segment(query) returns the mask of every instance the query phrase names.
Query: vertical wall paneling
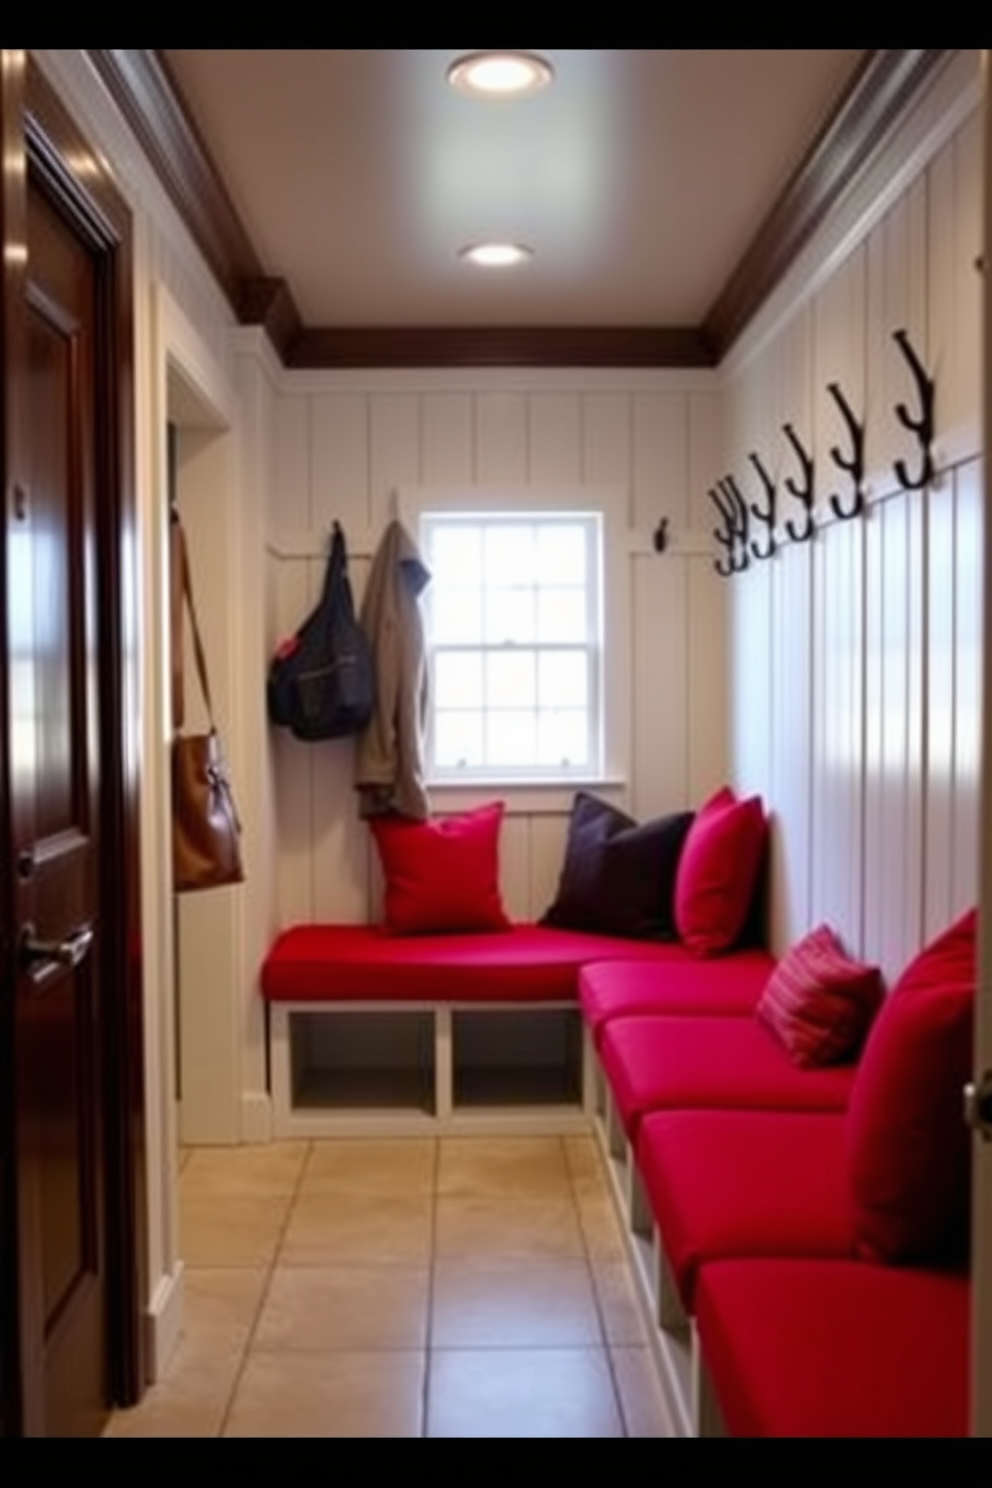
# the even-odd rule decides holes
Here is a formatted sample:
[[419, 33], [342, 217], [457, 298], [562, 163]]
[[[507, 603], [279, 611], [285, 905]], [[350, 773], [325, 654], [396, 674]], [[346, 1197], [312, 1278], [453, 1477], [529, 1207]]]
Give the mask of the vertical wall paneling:
[[500, 839], [500, 889], [506, 912], [514, 919], [525, 921], [531, 919], [533, 907], [530, 868], [530, 821], [526, 815], [506, 814], [502, 823]]
[[367, 399], [362, 395], [333, 394], [315, 396], [309, 400], [310, 438], [310, 518], [307, 531], [319, 543], [326, 542], [333, 519], [340, 521], [347, 535], [365, 533], [370, 523], [369, 417]]
[[[313, 800], [311, 747], [294, 739], [286, 729], [270, 728], [270, 754], [273, 782], [273, 801], [278, 849], [277, 896], [277, 919], [280, 927], [312, 919], [311, 858]], [[275, 600], [273, 650], [279, 639], [292, 634], [305, 616], [311, 603], [310, 562], [304, 559], [273, 561]]]
[[568, 824], [567, 815], [540, 814], [530, 817], [529, 869], [530, 891], [530, 919], [538, 919], [552, 902], [555, 896], [563, 863]]
[[636, 395], [633, 413], [634, 467], [632, 523], [636, 528], [651, 531], [662, 514], [668, 516], [674, 530], [681, 531], [688, 525], [688, 482], [689, 426], [687, 398], [682, 394], [652, 394]]
[[533, 394], [530, 399], [529, 425], [528, 480], [533, 485], [561, 486], [578, 485], [583, 480], [582, 461], [581, 402], [578, 393], [559, 393]]
[[371, 398], [370, 421], [370, 482], [368, 519], [374, 541], [393, 514], [392, 499], [397, 488], [421, 485], [420, 470], [420, 402], [415, 394], [376, 394]]
[[913, 376], [892, 333], [905, 328], [915, 351], [926, 368], [929, 358], [926, 313], [927, 198], [925, 178], [917, 182], [889, 211], [870, 236], [867, 249], [868, 290], [865, 328], [867, 355], [866, 458], [869, 500], [891, 493], [897, 483], [892, 464], [901, 457], [912, 475], [919, 464], [918, 446], [913, 436], [903, 428], [894, 411], [900, 402], [915, 416], [919, 410], [918, 395]]
[[977, 900], [980, 807], [981, 689], [981, 643], [983, 620], [983, 496], [981, 463], [974, 460], [956, 471], [955, 670], [954, 816], [954, 850], [951, 885], [951, 913], [957, 915]]
[[926, 814], [925, 825], [926, 867], [924, 932], [928, 938], [945, 925], [951, 912], [954, 852], [955, 674], [955, 583], [956, 567], [955, 500], [953, 479], [947, 478], [931, 491], [928, 507], [927, 578], [928, 609], [926, 722]]
[[919, 698], [920, 690], [912, 671], [922, 663], [917, 629], [923, 615], [913, 596], [923, 578], [916, 568], [920, 547], [913, 527], [920, 522], [921, 503], [918, 498], [893, 499], [874, 508], [866, 525], [865, 718], [865, 826], [864, 955], [881, 965], [886, 976], [893, 981], [918, 941], [919, 925], [914, 901], [920, 868], [919, 847], [922, 790]]
[[708, 559], [694, 558], [682, 565], [686, 592], [683, 600], [687, 635], [686, 658], [686, 723], [684, 735], [687, 752], [687, 804], [699, 804], [725, 783], [728, 777], [727, 731], [728, 727], [727, 610], [727, 582], [719, 577]]
[[520, 393], [487, 391], [478, 393], [476, 400], [476, 439], [475, 482], [480, 485], [522, 485], [527, 482], [528, 436], [528, 410], [526, 398]]
[[423, 483], [428, 487], [469, 486], [473, 479], [473, 400], [470, 393], [438, 393], [424, 395], [422, 399], [422, 451]]
[[589, 393], [583, 399], [581, 463], [585, 482], [591, 485], [610, 486], [629, 489], [631, 482], [631, 463], [632, 443], [630, 398], [622, 393]]
[[[982, 384], [982, 280], [977, 265], [983, 250], [982, 216], [983, 194], [983, 149], [980, 118], [977, 111], [954, 139], [955, 268], [954, 283], [954, 332], [956, 372], [956, 399], [948, 423], [961, 429], [961, 441], [945, 451], [944, 459], [960, 463], [979, 453], [977, 421], [975, 415], [975, 389]], [[960, 409], [959, 418], [953, 416]]]
[[813, 656], [812, 645], [812, 551], [809, 544], [787, 546], [772, 564], [772, 649], [774, 713], [771, 734], [770, 778], [767, 800], [771, 816], [771, 945], [779, 953], [801, 936], [810, 924], [811, 793]]
[[733, 745], [734, 775], [739, 788], [761, 794], [767, 804], [773, 797], [773, 783], [770, 777], [773, 723], [772, 650], [772, 585], [773, 563], [752, 563], [748, 570], [721, 582], [729, 586], [733, 614], [729, 682], [734, 732]]
[[714, 392], [692, 393], [688, 397], [688, 483], [684, 521], [689, 531], [708, 532], [711, 525], [712, 504], [705, 493], [723, 473], [720, 464], [722, 434], [721, 415], [721, 400]]
[[[701, 469], [715, 468], [719, 453], [705, 444], [719, 433], [719, 405], [713, 393], [644, 390], [651, 381], [638, 374], [632, 386], [602, 386], [595, 375], [561, 389], [553, 375], [503, 387], [466, 376], [450, 386], [378, 390], [362, 378], [324, 392], [310, 373], [296, 394], [283, 389], [277, 409], [270, 529], [268, 634], [272, 647], [296, 626], [315, 599], [323, 571], [322, 548], [333, 516], [370, 547], [396, 487], [600, 486], [628, 492], [638, 484], [642, 528], [651, 531], [661, 515], [686, 514], [689, 458]], [[645, 552], [640, 531], [635, 554], [624, 555], [612, 575], [617, 588], [608, 621], [626, 637], [633, 686], [612, 684], [618, 751], [611, 763], [628, 806], [642, 815], [678, 808], [708, 793], [726, 778], [726, 587], [713, 573], [710, 557]], [[307, 747], [275, 734], [271, 740], [279, 924], [305, 919], [356, 921], [377, 917], [381, 909], [381, 875], [351, 787], [351, 746], [343, 741]], [[502, 882], [510, 911], [525, 918], [542, 912], [553, 896], [561, 864], [571, 792], [564, 792], [560, 808], [530, 810], [526, 793], [510, 803], [503, 834]], [[370, 561], [352, 544], [351, 575], [359, 603]], [[614, 531], [623, 548], [628, 530], [623, 517]], [[431, 805], [443, 814], [446, 796], [438, 791]], [[291, 498], [284, 508], [278, 497], [283, 485]]]
[[823, 514], [829, 514], [828, 494], [836, 494], [846, 510], [854, 497], [849, 476], [839, 469], [831, 455], [835, 447], [844, 459], [852, 454], [851, 436], [843, 415], [828, 387], [835, 382], [857, 423], [866, 424], [866, 358], [865, 335], [866, 281], [866, 253], [863, 246], [855, 249], [817, 296], [815, 304], [813, 405], [815, 430], [815, 457], [818, 474], [817, 487]]
[[928, 275], [927, 284], [931, 362], [937, 382], [937, 438], [939, 463], [947, 465], [975, 457], [980, 447], [975, 390], [981, 377], [981, 280], [975, 265], [981, 250], [982, 174], [978, 116], [950, 141], [930, 165], [928, 184]]
[[300, 397], [280, 395], [275, 399], [274, 420], [274, 463], [275, 477], [268, 488], [265, 516], [265, 532], [270, 541], [278, 542], [292, 534], [299, 537], [308, 532], [312, 524], [310, 485], [309, 409], [307, 401]]
[[689, 717], [685, 703], [688, 693], [688, 652], [684, 619], [687, 609], [687, 560], [670, 556], [650, 555], [633, 561], [633, 632], [636, 638], [633, 674], [633, 755], [632, 810], [641, 819], [692, 804], [689, 792]]
[[814, 576], [814, 652], [818, 669], [814, 689], [812, 908], [814, 920], [828, 920], [853, 950], [859, 951], [862, 935], [863, 665], [863, 579], [864, 525], [855, 521], [833, 524], [823, 530], [817, 540]]

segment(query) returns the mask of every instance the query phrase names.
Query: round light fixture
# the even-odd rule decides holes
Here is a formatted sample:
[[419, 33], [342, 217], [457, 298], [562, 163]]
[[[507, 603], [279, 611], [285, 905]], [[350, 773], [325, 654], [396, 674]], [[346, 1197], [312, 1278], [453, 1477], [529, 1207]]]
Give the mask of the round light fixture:
[[513, 243], [488, 242], [470, 245], [459, 250], [459, 256], [477, 266], [492, 268], [513, 267], [533, 257], [533, 249], [526, 245]]
[[538, 92], [552, 80], [553, 72], [550, 64], [536, 54], [523, 51], [484, 51], [463, 55], [448, 68], [447, 80], [458, 91], [472, 96], [493, 97], [522, 97]]

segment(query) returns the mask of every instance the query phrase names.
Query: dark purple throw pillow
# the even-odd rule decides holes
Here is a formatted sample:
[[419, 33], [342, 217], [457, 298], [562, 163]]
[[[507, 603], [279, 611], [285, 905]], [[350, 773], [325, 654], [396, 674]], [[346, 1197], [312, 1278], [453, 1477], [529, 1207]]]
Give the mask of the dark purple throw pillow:
[[539, 922], [550, 926], [637, 939], [675, 940], [673, 912], [674, 885], [680, 853], [694, 815], [687, 810], [639, 823], [616, 807], [580, 790], [573, 801], [563, 865], [555, 899]]

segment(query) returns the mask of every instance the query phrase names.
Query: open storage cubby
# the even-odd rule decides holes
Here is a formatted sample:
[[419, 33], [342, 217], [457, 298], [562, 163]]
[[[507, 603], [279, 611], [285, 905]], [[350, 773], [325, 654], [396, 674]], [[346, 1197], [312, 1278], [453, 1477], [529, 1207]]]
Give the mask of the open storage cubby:
[[482, 1107], [579, 1106], [582, 1101], [582, 1028], [577, 1010], [553, 1008], [533, 1010], [453, 1010], [452, 1017], [453, 1075], [453, 1103], [455, 1111]]
[[376, 1012], [346, 1012], [329, 1017], [320, 1012], [297, 1012], [290, 1017], [291, 1105], [300, 1112], [363, 1110], [403, 1111], [426, 1116], [436, 1115], [435, 1039], [432, 1015], [428, 1012], [396, 1012], [387, 1018]]
[[410, 1135], [420, 1132], [570, 1134], [589, 1130], [591, 1107], [581, 1014], [575, 1005], [363, 1005], [274, 1003], [270, 1009], [270, 1045], [273, 1133], [277, 1138], [315, 1138], [338, 1135]]

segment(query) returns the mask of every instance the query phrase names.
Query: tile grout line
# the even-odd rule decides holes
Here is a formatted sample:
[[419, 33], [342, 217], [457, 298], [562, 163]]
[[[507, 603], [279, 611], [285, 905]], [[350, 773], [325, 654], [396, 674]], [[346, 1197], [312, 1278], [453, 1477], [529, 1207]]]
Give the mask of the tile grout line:
[[301, 1190], [305, 1173], [310, 1163], [314, 1146], [313, 1141], [308, 1141], [272, 1254], [252, 1321], [216, 1435], [222, 1439], [229, 1423], [233, 1405], [251, 1353], [261, 1317], [268, 1298], [273, 1277], [278, 1265], [280, 1256], [295, 1206]]
[[[610, 1344], [605, 1311], [597, 1284], [595, 1268], [582, 1215], [582, 1210], [577, 1191], [576, 1175], [570, 1158], [566, 1138], [560, 1138], [564, 1160], [587, 1268], [602, 1340], [603, 1353], [612, 1388], [619, 1421], [625, 1439], [630, 1439], [630, 1428]], [[602, 1161], [596, 1153], [597, 1164]]]
[[441, 1138], [434, 1138], [434, 1144], [431, 1196], [427, 1298], [427, 1312], [425, 1322], [424, 1370], [421, 1394], [421, 1422], [420, 1439], [429, 1439], [429, 1419], [433, 1348], [433, 1321], [436, 1290], [438, 1215], [441, 1154]]

